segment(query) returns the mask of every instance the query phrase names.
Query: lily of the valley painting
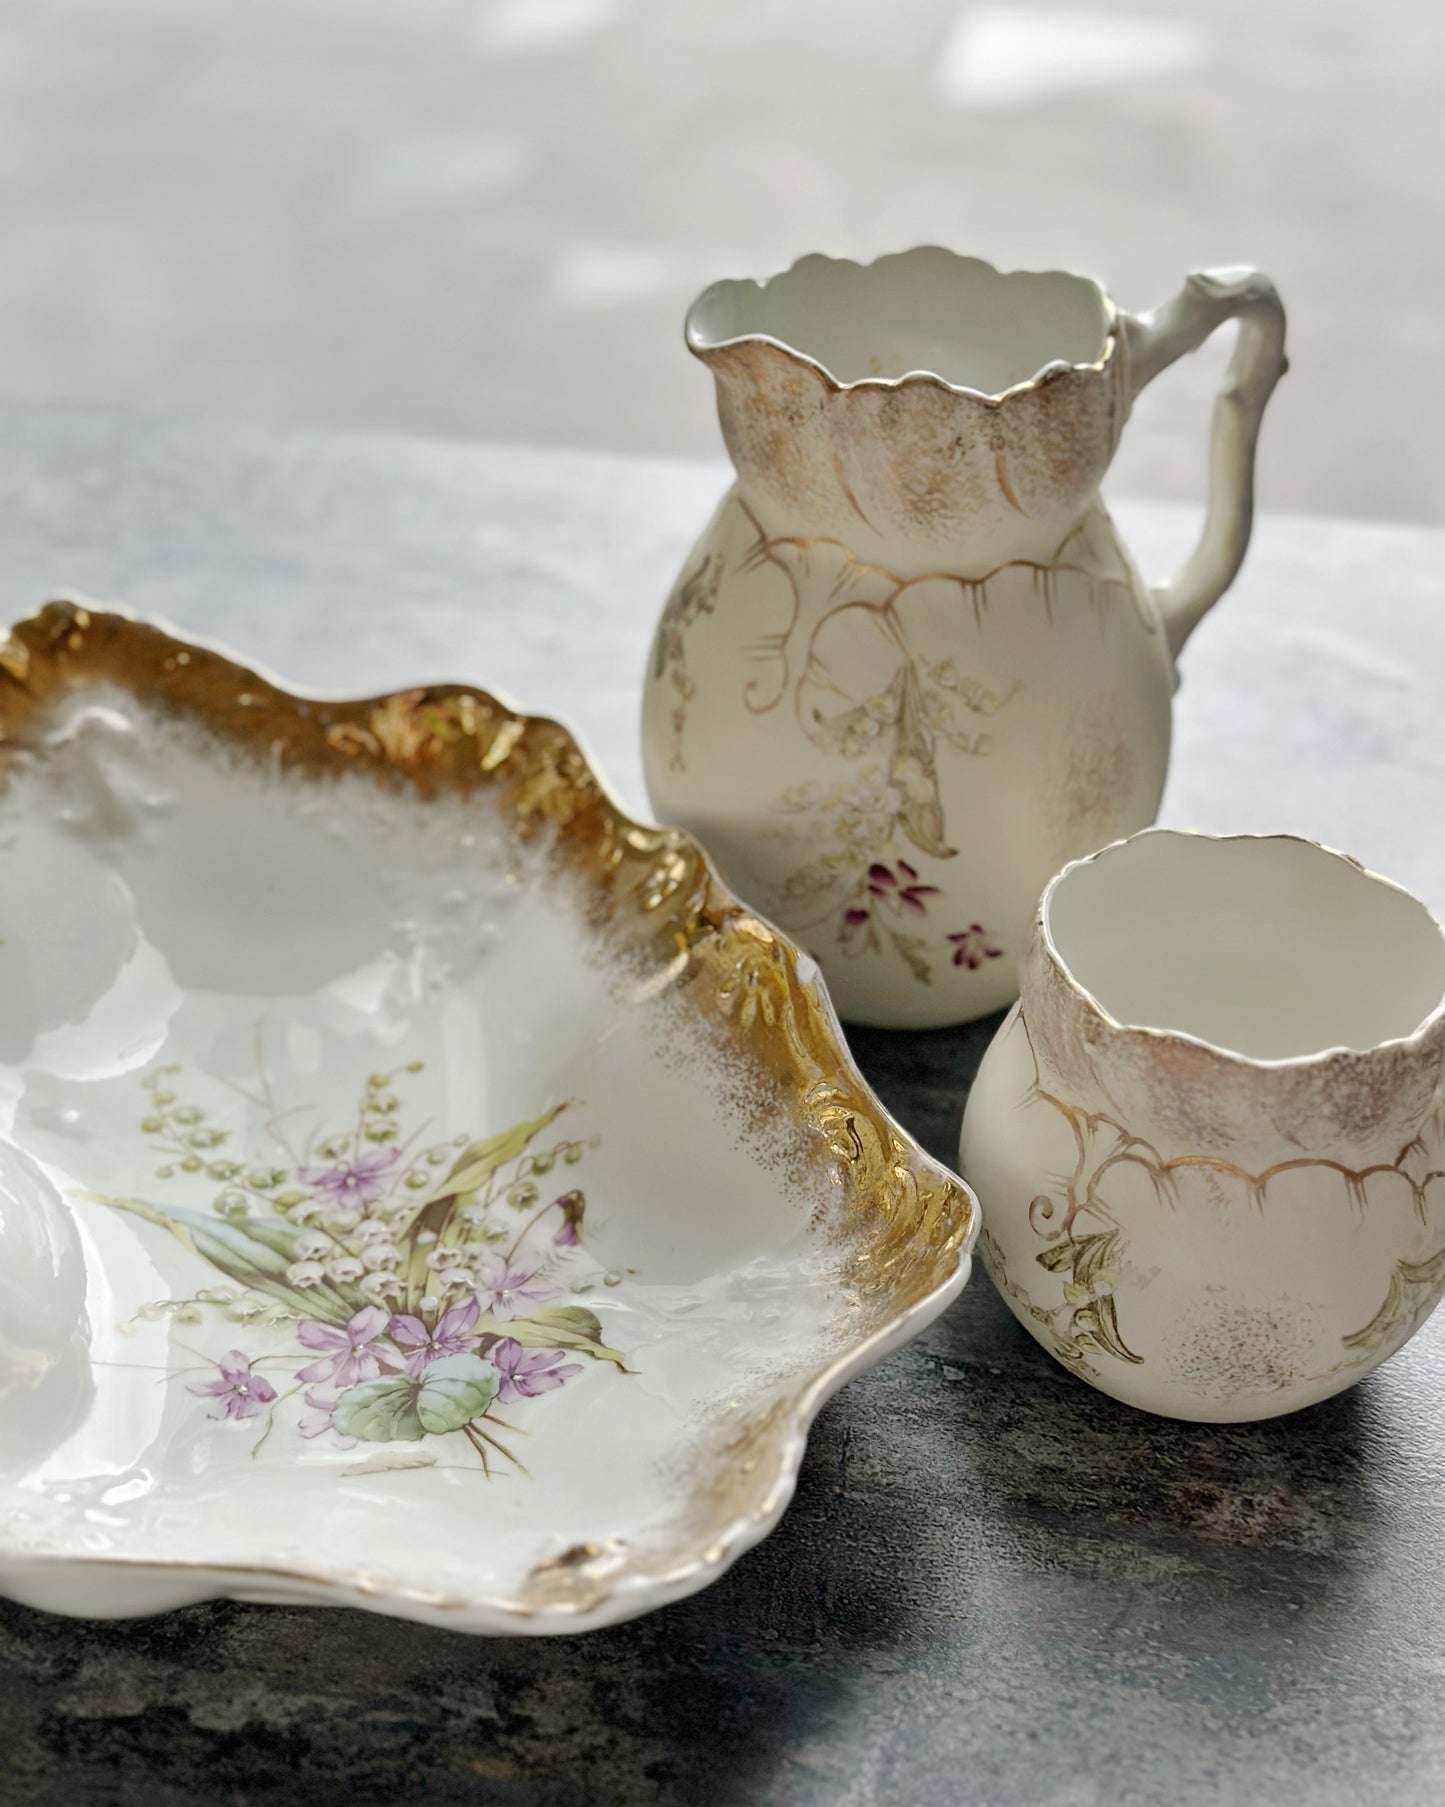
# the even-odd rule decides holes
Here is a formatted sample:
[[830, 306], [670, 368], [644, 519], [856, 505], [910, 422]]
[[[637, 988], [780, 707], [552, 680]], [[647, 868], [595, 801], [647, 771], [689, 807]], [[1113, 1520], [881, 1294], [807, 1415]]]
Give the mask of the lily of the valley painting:
[[110, 1196], [103, 1202], [166, 1228], [212, 1269], [219, 1283], [145, 1307], [141, 1315], [190, 1327], [221, 1317], [237, 1344], [186, 1375], [184, 1383], [214, 1418], [255, 1424], [258, 1447], [278, 1424], [339, 1447], [447, 1439], [489, 1474], [497, 1456], [526, 1472], [512, 1444], [526, 1429], [511, 1416], [575, 1380], [592, 1361], [626, 1372], [621, 1353], [604, 1345], [598, 1315], [574, 1300], [589, 1274], [578, 1266], [587, 1203], [574, 1175], [591, 1142], [557, 1132], [567, 1104], [480, 1140], [428, 1141], [424, 1128], [405, 1136], [402, 1093], [421, 1063], [367, 1077], [348, 1127], [296, 1144], [292, 1127], [300, 1113], [278, 1105], [260, 1059], [255, 1089], [235, 1088], [263, 1117], [277, 1157], [274, 1165], [232, 1159], [233, 1132], [183, 1095], [178, 1066], [149, 1073], [141, 1131], [161, 1158], [158, 1180], [211, 1192], [205, 1209]]

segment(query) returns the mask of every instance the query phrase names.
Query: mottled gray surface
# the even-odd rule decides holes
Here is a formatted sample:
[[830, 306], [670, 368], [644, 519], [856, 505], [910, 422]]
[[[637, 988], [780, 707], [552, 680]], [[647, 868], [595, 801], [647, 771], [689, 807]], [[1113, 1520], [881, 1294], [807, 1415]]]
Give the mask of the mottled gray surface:
[[[1016, 1327], [981, 1276], [925, 1338], [846, 1390], [820, 1417], [795, 1504], [778, 1532], [708, 1592], [635, 1624], [580, 1640], [485, 1642], [349, 1613], [212, 1605], [147, 1622], [83, 1625], [0, 1605], [0, 1804], [207, 1803], [784, 1804], [1198, 1802], [1437, 1803], [1445, 1783], [1445, 1322], [1344, 1398], [1279, 1423], [1217, 1430], [1151, 1420], [1095, 1395], [1057, 1367]], [[639, 801], [633, 713], [645, 638], [662, 590], [721, 479], [716, 469], [14, 406], [0, 411], [0, 608], [15, 614], [69, 583], [225, 639], [303, 684], [372, 689], [439, 675], [488, 682], [579, 722], [630, 802]], [[1272, 519], [1237, 590], [1188, 651], [1170, 820], [1323, 832], [1445, 905], [1442, 536]], [[937, 1154], [952, 1158], [965, 1084], [992, 1025], [962, 1033], [854, 1035], [859, 1056], [892, 1108]], [[1147, 559], [1179, 537], [1182, 521], [1156, 510], [1120, 510]]]

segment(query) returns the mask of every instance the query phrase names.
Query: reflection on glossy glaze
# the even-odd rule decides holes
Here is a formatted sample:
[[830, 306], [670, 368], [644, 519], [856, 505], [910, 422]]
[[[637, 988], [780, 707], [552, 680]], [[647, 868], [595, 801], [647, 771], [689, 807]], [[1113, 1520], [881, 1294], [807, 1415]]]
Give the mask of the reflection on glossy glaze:
[[84, 1418], [93, 1398], [85, 1307], [86, 1279], [81, 1241], [69, 1211], [42, 1168], [12, 1144], [0, 1140], [0, 1376], [0, 1422], [6, 1429], [4, 1457], [14, 1463], [38, 1459]]

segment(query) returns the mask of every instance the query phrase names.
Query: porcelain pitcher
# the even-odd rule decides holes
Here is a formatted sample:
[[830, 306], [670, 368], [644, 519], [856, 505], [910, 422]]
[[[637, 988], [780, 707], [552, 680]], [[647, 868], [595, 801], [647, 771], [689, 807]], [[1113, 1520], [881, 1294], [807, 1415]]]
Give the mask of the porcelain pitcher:
[[[730, 884], [816, 955], [842, 1017], [870, 1025], [920, 1027], [967, 1021], [1009, 1002], [1041, 887], [1066, 862], [1153, 821], [1166, 777], [1176, 659], [1190, 632], [1238, 572], [1251, 529], [1255, 446], [1264, 406], [1284, 367], [1284, 313], [1271, 281], [1252, 269], [1191, 274], [1176, 298], [1143, 316], [1123, 314], [1095, 282], [1068, 273], [1005, 272], [931, 246], [863, 265], [812, 255], [768, 282], [724, 281], [706, 289], [687, 315], [687, 344], [712, 369], [736, 481], [686, 561], [659, 624], [647, 672], [643, 712], [644, 764], [655, 813], [702, 838]], [[1208, 507], [1200, 541], [1178, 574], [1157, 588], [1139, 577], [1098, 495], [1135, 396], [1156, 374], [1233, 318], [1240, 331], [1213, 420]]]

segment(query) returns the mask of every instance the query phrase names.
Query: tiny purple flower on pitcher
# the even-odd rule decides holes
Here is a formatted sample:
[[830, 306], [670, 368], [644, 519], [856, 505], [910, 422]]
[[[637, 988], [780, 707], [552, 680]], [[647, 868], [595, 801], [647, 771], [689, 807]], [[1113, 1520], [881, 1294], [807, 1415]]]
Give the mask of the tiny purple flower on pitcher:
[[297, 1428], [303, 1437], [312, 1439], [329, 1432], [333, 1433], [338, 1447], [344, 1449], [354, 1448], [357, 1440], [334, 1430], [333, 1413], [337, 1400], [315, 1388], [307, 1388], [302, 1396], [310, 1410], [299, 1418]]
[[485, 1309], [498, 1320], [507, 1321], [526, 1314], [530, 1307], [547, 1303], [561, 1295], [561, 1288], [537, 1277], [538, 1263], [512, 1263], [493, 1251], [486, 1251], [477, 1263], [479, 1283], [478, 1295]]
[[990, 933], [981, 924], [975, 923], [966, 930], [949, 934], [947, 938], [954, 945], [953, 964], [975, 970], [982, 966], [984, 960], [1000, 957], [1004, 950], [993, 944]]
[[481, 1314], [481, 1302], [474, 1296], [452, 1306], [429, 1328], [423, 1319], [412, 1314], [396, 1314], [390, 1319], [389, 1334], [402, 1351], [406, 1371], [415, 1378], [420, 1376], [430, 1363], [442, 1357], [467, 1352], [477, 1340], [473, 1327]]
[[297, 1378], [305, 1382], [333, 1381], [340, 1389], [377, 1377], [383, 1367], [377, 1341], [387, 1330], [390, 1315], [382, 1308], [374, 1305], [357, 1310], [343, 1329], [315, 1320], [302, 1320], [297, 1327], [297, 1339], [308, 1348], [322, 1352], [322, 1358], [297, 1372]]
[[911, 884], [898, 892], [900, 905], [921, 916], [927, 914], [927, 905], [923, 900], [928, 897], [939, 895], [939, 888], [931, 885]]
[[582, 1363], [565, 1363], [565, 1352], [557, 1350], [525, 1350], [514, 1338], [500, 1339], [492, 1348], [488, 1357], [502, 1378], [497, 1401], [504, 1404], [536, 1396], [562, 1386], [566, 1380], [582, 1371]]
[[233, 1350], [220, 1357], [218, 1378], [203, 1382], [188, 1383], [188, 1391], [199, 1396], [212, 1397], [216, 1402], [207, 1415], [214, 1419], [244, 1420], [255, 1416], [276, 1399], [276, 1389], [262, 1376], [253, 1374], [251, 1361], [240, 1350]]
[[874, 899], [888, 903], [897, 910], [906, 909], [920, 916], [928, 914], [925, 899], [940, 894], [938, 887], [917, 882], [919, 876], [916, 868], [904, 860], [899, 860], [897, 874], [885, 864], [875, 862], [869, 867], [867, 875], [867, 894]]
[[302, 1183], [334, 1205], [363, 1209], [373, 1204], [387, 1192], [390, 1182], [387, 1176], [400, 1158], [400, 1151], [392, 1148], [362, 1154], [353, 1162], [342, 1162], [329, 1167], [302, 1167], [297, 1174]]

